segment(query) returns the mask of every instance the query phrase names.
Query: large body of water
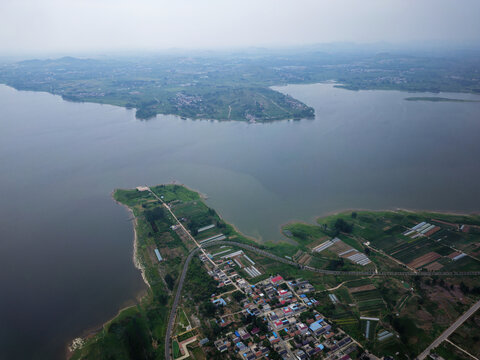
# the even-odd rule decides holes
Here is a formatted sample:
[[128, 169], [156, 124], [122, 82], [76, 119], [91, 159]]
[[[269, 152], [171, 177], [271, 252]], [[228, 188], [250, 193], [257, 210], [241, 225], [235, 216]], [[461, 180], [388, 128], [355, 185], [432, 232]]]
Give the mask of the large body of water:
[[[284, 91], [314, 107], [316, 112], [315, 120], [287, 121], [264, 124], [184, 120], [164, 115], [148, 121], [135, 120], [133, 111], [107, 105], [72, 103], [45, 93], [22, 92], [0, 85], [0, 313], [0, 359], [43, 359], [62, 358], [67, 341], [110, 318], [144, 289], [139, 273], [132, 265], [132, 229], [128, 213], [110, 198], [113, 188], [178, 181], [207, 194], [209, 204], [242, 231], [261, 240], [280, 240], [280, 224], [293, 220], [313, 221], [316, 216], [348, 208], [403, 208], [466, 212], [480, 211], [480, 103], [456, 103], [408, 102], [403, 98], [415, 95], [392, 91], [349, 91], [335, 88], [330, 84], [283, 86]], [[479, 98], [472, 95], [442, 94], [443, 97]]]

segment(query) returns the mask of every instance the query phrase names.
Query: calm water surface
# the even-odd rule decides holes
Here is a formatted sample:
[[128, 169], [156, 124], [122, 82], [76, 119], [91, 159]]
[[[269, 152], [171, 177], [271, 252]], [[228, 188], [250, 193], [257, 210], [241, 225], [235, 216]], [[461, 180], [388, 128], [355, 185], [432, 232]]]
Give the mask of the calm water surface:
[[[171, 116], [161, 116], [149, 121], [136, 121], [133, 111], [106, 105], [70, 103], [45, 93], [22, 92], [0, 85], [0, 282], [2, 289], [0, 300], [0, 359], [50, 359], [63, 357], [66, 342], [112, 317], [121, 307], [131, 303], [144, 288], [139, 273], [132, 265], [132, 230], [126, 210], [112, 202], [110, 194], [114, 188], [178, 181], [207, 194], [211, 205], [242, 231], [264, 241], [281, 239], [278, 226], [293, 219], [311, 221], [318, 215], [347, 208], [406, 208], [469, 212], [480, 211], [480, 103], [454, 103], [408, 102], [403, 98], [415, 95], [392, 91], [346, 91], [327, 84], [286, 86], [280, 89], [316, 108], [315, 120], [288, 121], [265, 124], [184, 120]], [[472, 95], [441, 94], [445, 97], [480, 99]]]

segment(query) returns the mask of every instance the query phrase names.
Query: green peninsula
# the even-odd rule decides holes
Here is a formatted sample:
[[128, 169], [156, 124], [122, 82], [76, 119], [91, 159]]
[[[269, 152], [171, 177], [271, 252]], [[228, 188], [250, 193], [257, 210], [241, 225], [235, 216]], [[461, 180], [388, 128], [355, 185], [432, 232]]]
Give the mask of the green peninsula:
[[35, 59], [0, 65], [0, 82], [20, 90], [43, 91], [58, 95], [69, 101], [109, 104], [136, 109], [136, 118], [145, 119], [161, 114], [171, 114], [186, 118], [262, 122], [289, 119], [313, 118], [315, 109], [288, 95], [271, 88], [287, 84], [304, 84], [333, 81], [340, 87], [351, 90], [399, 90], [413, 92], [445, 92], [480, 93], [480, 81], [477, 75], [480, 70], [480, 55], [448, 52], [434, 56], [418, 51], [391, 52], [363, 51], [324, 46], [315, 46], [279, 50], [254, 49], [232, 52], [169, 52], [133, 57], [80, 58], [66, 57], [55, 59]]
[[[318, 219], [317, 224], [294, 223], [285, 225], [282, 230], [289, 241], [260, 244], [238, 232], [207, 205], [200, 194], [183, 186], [171, 184], [114, 191], [116, 201], [128, 207], [134, 216], [135, 235], [135, 260], [148, 286], [148, 292], [137, 305], [123, 310], [95, 335], [73, 341], [70, 359], [261, 359], [279, 359], [306, 355], [313, 359], [349, 357], [355, 359], [367, 352], [396, 359], [411, 359], [421, 352], [462, 314], [480, 300], [480, 216], [473, 216], [401, 211], [349, 211]], [[474, 337], [464, 334], [473, 324], [467, 321], [454, 334], [456, 340], [476, 354], [480, 351]], [[444, 343], [437, 352], [452, 355], [454, 351]]]

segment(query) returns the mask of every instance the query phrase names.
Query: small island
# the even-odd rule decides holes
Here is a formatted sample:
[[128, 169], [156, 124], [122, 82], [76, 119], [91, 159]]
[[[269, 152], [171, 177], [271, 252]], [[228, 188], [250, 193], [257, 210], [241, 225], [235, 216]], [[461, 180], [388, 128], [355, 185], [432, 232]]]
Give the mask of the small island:
[[[303, 357], [317, 359], [347, 356], [358, 359], [366, 350], [379, 356], [393, 356], [400, 359], [413, 358], [423, 351], [462, 314], [478, 304], [480, 297], [480, 216], [401, 211], [348, 211], [318, 219], [316, 224], [294, 223], [283, 225], [282, 232], [290, 240], [276, 243], [259, 243], [243, 235], [220, 217], [214, 209], [208, 207], [200, 194], [181, 185], [171, 184], [114, 191], [114, 199], [128, 208], [134, 216], [135, 236], [135, 262], [148, 286], [147, 295], [135, 306], [123, 310], [94, 336], [75, 339], [69, 355], [71, 359], [246, 359]], [[474, 336], [475, 320], [473, 316], [451, 334], [456, 343], [477, 353], [480, 347]], [[448, 359], [458, 355], [458, 349], [443, 341], [434, 351]]]
[[404, 100], [411, 101], [418, 101], [437, 102], [480, 102], [479, 100], [458, 99], [440, 97], [408, 97]]

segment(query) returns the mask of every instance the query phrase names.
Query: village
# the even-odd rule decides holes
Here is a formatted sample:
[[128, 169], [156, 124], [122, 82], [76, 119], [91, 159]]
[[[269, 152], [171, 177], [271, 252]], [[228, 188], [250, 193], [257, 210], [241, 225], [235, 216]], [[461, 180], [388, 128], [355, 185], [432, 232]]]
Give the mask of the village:
[[[222, 330], [217, 339], [202, 339], [199, 343], [212, 345], [222, 354], [234, 355], [238, 358], [250, 360], [264, 358], [301, 360], [313, 358], [338, 359], [346, 360], [351, 358], [349, 354], [358, 352], [360, 345], [338, 327], [334, 326], [320, 313], [313, 309], [318, 302], [312, 295], [316, 290], [309, 282], [301, 279], [287, 281], [281, 275], [271, 276], [252, 285], [242, 274], [247, 274], [251, 279], [261, 275], [253, 260], [242, 251], [228, 249], [213, 253], [201, 254], [200, 258], [212, 278], [218, 282], [219, 295], [213, 294], [211, 301], [218, 309], [219, 316], [215, 316], [215, 321]], [[215, 268], [207, 257], [215, 263]]]
[[[222, 220], [216, 212], [207, 206], [199, 194], [184, 187], [173, 184], [152, 187], [140, 186], [134, 190], [118, 190], [115, 194], [117, 200], [129, 206], [134, 212], [144, 275], [153, 288], [150, 297], [143, 307], [129, 308], [128, 323], [120, 319], [105, 330], [105, 339], [118, 338], [118, 331], [131, 331], [130, 321], [143, 345], [170, 360], [263, 359], [307, 360], [312, 359], [347, 360], [428, 358], [451, 359], [449, 346], [465, 349], [475, 348], [475, 338], [468, 335], [469, 329], [475, 327], [467, 320], [480, 306], [476, 259], [479, 248], [477, 229], [480, 223], [476, 218], [450, 215], [400, 212], [347, 212], [319, 219], [317, 224], [290, 223], [282, 231], [293, 243], [259, 244], [244, 236]], [[97, 342], [87, 340], [79, 345], [77, 354], [88, 354], [96, 348]], [[416, 334], [415, 342], [410, 341], [412, 332]], [[419, 312], [424, 318], [412, 317]]]

